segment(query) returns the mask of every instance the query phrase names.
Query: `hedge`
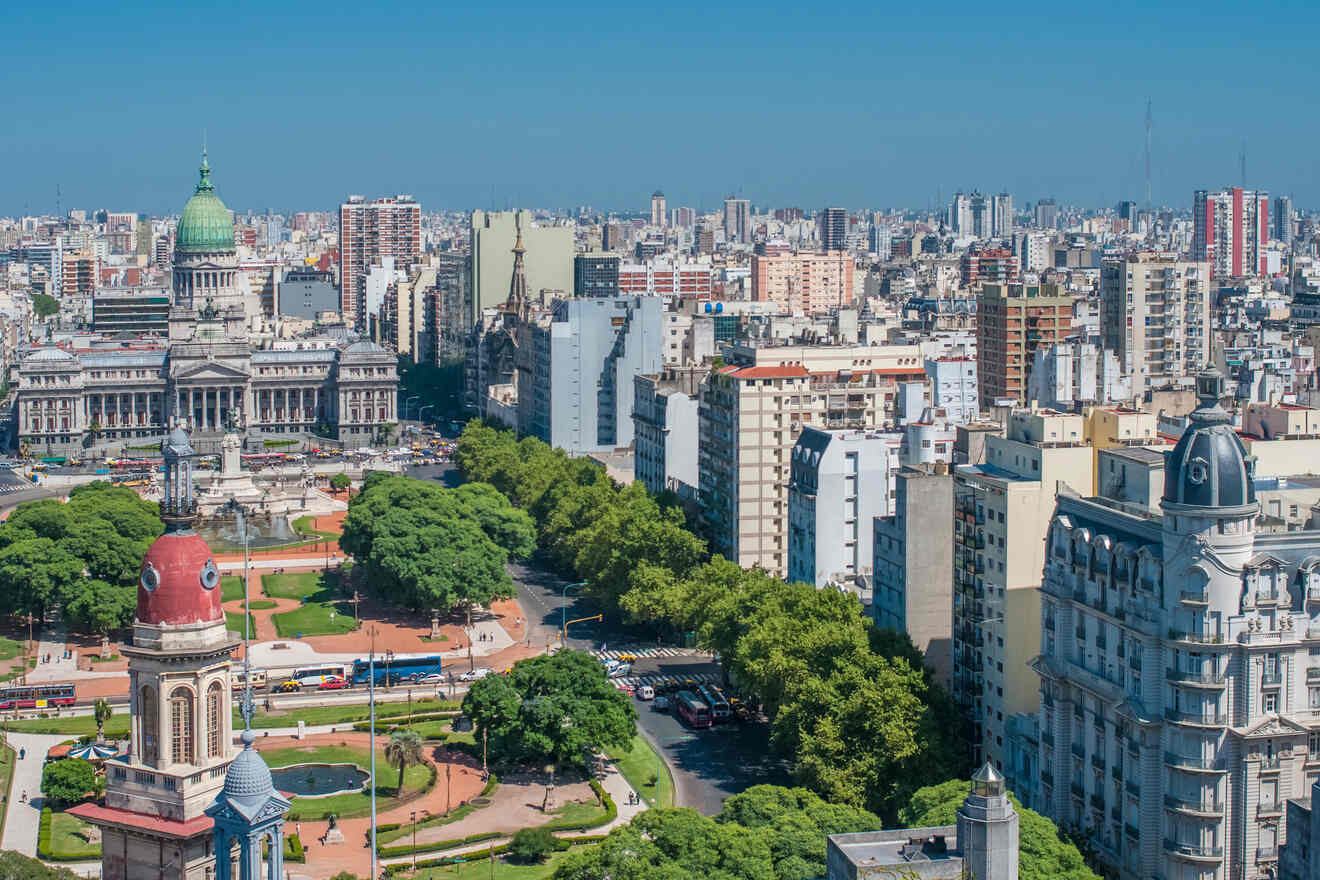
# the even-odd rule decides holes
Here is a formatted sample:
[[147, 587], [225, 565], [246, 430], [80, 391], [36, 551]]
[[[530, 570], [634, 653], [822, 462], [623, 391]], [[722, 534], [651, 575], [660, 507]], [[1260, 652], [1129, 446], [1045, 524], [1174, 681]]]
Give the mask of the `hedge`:
[[53, 812], [50, 807], [44, 807], [40, 815], [37, 848], [39, 859], [51, 860], [51, 850], [50, 852], [52, 830]]
[[285, 837], [284, 860], [289, 862], [306, 863], [306, 853], [299, 836], [296, 833]]
[[[383, 717], [378, 716], [376, 720], [377, 732], [389, 732], [394, 729], [408, 727], [408, 715]], [[447, 720], [458, 717], [459, 712], [446, 712], [435, 711], [423, 713], [415, 713], [411, 718], [412, 723]], [[361, 732], [370, 731], [370, 720], [354, 722], [352, 726], [353, 730]]]
[[[458, 856], [450, 856], [420, 861], [415, 865], [418, 869], [456, 865], [460, 859], [464, 862], [474, 862], [489, 859], [492, 853], [497, 856], [507, 854], [509, 850], [509, 844], [503, 844], [494, 847], [471, 852]], [[586, 835], [568, 838], [556, 838], [556, 852], [563, 852], [575, 846], [599, 843], [605, 839], [608, 835]], [[390, 876], [407, 871], [412, 871], [412, 862], [403, 862], [384, 866], [385, 873]]]
[[482, 832], [459, 838], [419, 844], [415, 848], [410, 844], [378, 847], [378, 852], [381, 857], [390, 857], [439, 851], [478, 842], [505, 837], [503, 832]]

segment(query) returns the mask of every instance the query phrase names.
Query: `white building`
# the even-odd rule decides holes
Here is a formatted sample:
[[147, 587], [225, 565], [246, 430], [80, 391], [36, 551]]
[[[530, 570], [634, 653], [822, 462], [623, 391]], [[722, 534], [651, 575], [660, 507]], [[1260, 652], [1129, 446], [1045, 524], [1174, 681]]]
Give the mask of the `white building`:
[[1117, 355], [1091, 342], [1078, 339], [1071, 339], [1037, 351], [1034, 364], [1028, 380], [1028, 398], [1043, 407], [1065, 410], [1071, 410], [1076, 402], [1099, 404], [1132, 400], [1131, 382], [1123, 374]]
[[938, 409], [942, 409], [950, 421], [965, 424], [976, 420], [979, 415], [979, 406], [977, 364], [974, 357], [946, 357], [926, 362], [926, 370], [931, 382], [931, 404]]
[[706, 369], [699, 367], [691, 370], [671, 369], [659, 374], [639, 375], [634, 378], [634, 402], [633, 407], [635, 476], [652, 494], [671, 489], [684, 499], [695, 498], [698, 484], [699, 388]]
[[1098, 854], [1123, 878], [1262, 878], [1276, 876], [1279, 846], [1285, 841], [1284, 802], [1305, 795], [1320, 769], [1320, 526], [1314, 514], [1306, 531], [1260, 532], [1253, 465], [1220, 403], [1225, 383], [1216, 371], [1195, 378], [1200, 404], [1166, 461], [1160, 515], [1130, 511], [1109, 500], [1061, 493], [1048, 532], [1042, 591], [1040, 656], [1032, 662], [1041, 682], [1039, 803], [1057, 822], [1089, 829]]
[[789, 543], [787, 580], [811, 583], [819, 587], [850, 584], [858, 575], [870, 576], [872, 565], [873, 518], [889, 515], [890, 438], [870, 432], [829, 431], [805, 428], [792, 449], [788, 498]]
[[1103, 261], [1101, 272], [1101, 333], [1104, 347], [1116, 353], [1125, 374], [1131, 377], [1134, 393], [1166, 385], [1189, 385], [1196, 370], [1210, 361], [1211, 305], [1210, 263], [1185, 261], [1172, 254], [1145, 252]]

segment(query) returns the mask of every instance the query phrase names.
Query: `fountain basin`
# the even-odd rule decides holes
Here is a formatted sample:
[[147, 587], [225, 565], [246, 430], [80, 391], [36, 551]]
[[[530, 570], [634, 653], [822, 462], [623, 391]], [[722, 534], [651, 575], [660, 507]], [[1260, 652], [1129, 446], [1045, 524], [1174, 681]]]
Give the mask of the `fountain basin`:
[[270, 770], [276, 790], [304, 798], [324, 797], [347, 792], [359, 792], [370, 778], [369, 774], [354, 764], [305, 763]]

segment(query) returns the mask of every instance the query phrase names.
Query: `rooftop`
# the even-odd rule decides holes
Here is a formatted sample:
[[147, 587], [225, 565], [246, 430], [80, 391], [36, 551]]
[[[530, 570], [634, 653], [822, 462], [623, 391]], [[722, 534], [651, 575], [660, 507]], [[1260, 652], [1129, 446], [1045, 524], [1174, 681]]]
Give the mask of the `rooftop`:
[[1129, 447], [1118, 446], [1101, 450], [1105, 455], [1115, 457], [1128, 459], [1140, 463], [1150, 465], [1162, 465], [1164, 461], [1164, 452], [1139, 446]]
[[905, 871], [922, 878], [963, 878], [963, 855], [956, 847], [957, 826], [938, 826], [934, 827], [829, 835], [829, 846], [856, 868], [859, 876], [870, 876], [866, 872], [887, 867], [900, 867]]

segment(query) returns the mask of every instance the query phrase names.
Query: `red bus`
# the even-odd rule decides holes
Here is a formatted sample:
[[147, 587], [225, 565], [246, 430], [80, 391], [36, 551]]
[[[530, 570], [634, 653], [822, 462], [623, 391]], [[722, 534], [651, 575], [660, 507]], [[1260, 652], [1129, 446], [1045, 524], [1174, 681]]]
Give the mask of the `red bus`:
[[674, 702], [678, 716], [692, 728], [709, 728], [712, 723], [710, 708], [691, 691], [682, 691], [675, 695]]
[[0, 710], [73, 706], [76, 699], [74, 686], [54, 684], [50, 685], [19, 686], [0, 688]]

